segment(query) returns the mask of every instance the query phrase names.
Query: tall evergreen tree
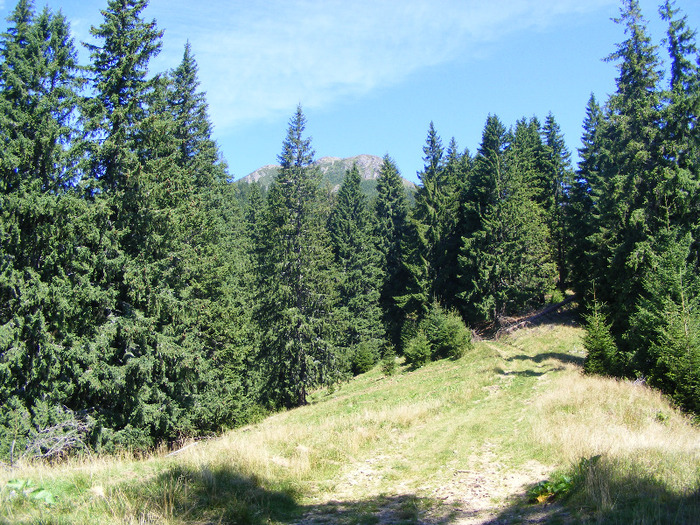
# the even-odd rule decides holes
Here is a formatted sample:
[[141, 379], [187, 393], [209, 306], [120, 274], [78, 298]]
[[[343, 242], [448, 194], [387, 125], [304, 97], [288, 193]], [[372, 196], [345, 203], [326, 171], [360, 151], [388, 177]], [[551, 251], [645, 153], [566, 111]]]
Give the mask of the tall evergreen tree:
[[[243, 367], [251, 348], [246, 339], [247, 306], [245, 288], [241, 213], [216, 157], [195, 156], [184, 160], [180, 146], [183, 141], [196, 142], [187, 132], [178, 137], [178, 121], [173, 119], [167, 91], [158, 89], [149, 103], [149, 115], [142, 126], [149, 141], [142, 144], [139, 186], [133, 190], [139, 215], [131, 223], [139, 232], [138, 242], [142, 249], [130, 257], [130, 269], [124, 281], [131, 304], [150, 324], [152, 339], [145, 338], [142, 343], [143, 350], [156, 356], [166, 366], [153, 368], [149, 378], [169, 401], [174, 412], [166, 423], [168, 431], [192, 434], [233, 424], [244, 418], [247, 405]], [[139, 320], [128, 315], [123, 321], [126, 326]], [[206, 142], [207, 137], [200, 135], [196, 138]], [[135, 322], [137, 329], [144, 323]]]
[[[30, 68], [33, 36], [33, 20], [35, 15], [32, 0], [20, 0], [8, 20], [11, 25], [2, 36], [0, 55], [2, 62], [0, 66], [2, 93], [2, 135], [3, 148], [2, 165], [2, 179], [3, 193], [9, 193], [19, 188], [23, 177], [30, 169], [28, 160], [23, 152], [30, 150], [31, 137], [24, 136], [27, 132], [32, 133], [28, 125], [31, 121], [30, 117], [22, 114], [27, 112], [27, 92], [32, 83], [31, 74], [34, 70]], [[19, 123], [20, 133], [13, 132]]]
[[69, 26], [62, 15], [55, 15], [46, 8], [36, 17], [31, 0], [21, 0], [8, 20], [13, 25], [2, 36], [0, 51], [0, 85], [3, 95], [0, 101], [1, 132], [3, 151], [0, 166], [2, 170], [2, 185], [5, 192], [17, 190], [23, 180], [38, 181], [41, 191], [61, 192], [70, 185], [75, 177], [73, 148], [78, 130], [75, 126], [77, 95], [81, 82], [78, 75], [77, 55], [71, 38]]
[[646, 262], [642, 255], [650, 233], [663, 215], [655, 189], [659, 186], [660, 126], [659, 62], [656, 49], [647, 33], [646, 24], [636, 0], [625, 0], [617, 23], [624, 26], [628, 37], [608, 59], [619, 61], [616, 93], [608, 100], [606, 117], [600, 138], [605, 154], [601, 160], [600, 189], [594, 189], [596, 226], [592, 239], [596, 247], [591, 276], [601, 301], [610, 307], [613, 335], [625, 333], [641, 289], [639, 278]]
[[566, 224], [570, 232], [567, 262], [570, 272], [570, 280], [574, 290], [580, 298], [588, 299], [593, 290], [590, 279], [593, 274], [592, 263], [593, 246], [591, 237], [594, 232], [595, 219], [593, 214], [603, 188], [601, 179], [602, 147], [600, 136], [603, 119], [603, 114], [595, 96], [591, 93], [586, 110], [586, 115], [583, 126], [582, 146], [578, 149], [580, 158], [566, 213]]
[[[161, 129], [170, 129], [168, 136], [177, 149], [171, 162], [178, 168], [171, 176], [161, 180], [170, 199], [166, 203], [177, 223], [164, 232], [162, 236], [175, 236], [175, 245], [167, 257], [173, 262], [169, 274], [173, 280], [170, 289], [179, 302], [170, 323], [174, 330], [194, 335], [178, 343], [190, 354], [201, 354], [199, 397], [207, 398], [199, 402], [202, 414], [198, 415], [198, 428], [205, 429], [231, 425], [245, 419], [246, 412], [257, 395], [258, 378], [252, 371], [256, 339], [252, 318], [254, 285], [251, 273], [252, 247], [241, 204], [227, 178], [227, 167], [211, 134], [212, 130], [205, 94], [199, 91], [198, 67], [188, 41], [180, 64], [168, 74], [165, 92]], [[262, 209], [262, 202], [257, 202], [258, 210]]]
[[361, 190], [361, 178], [357, 166], [353, 165], [352, 169], [347, 172], [337, 196], [337, 200], [329, 219], [329, 228], [338, 276], [339, 299], [335, 310], [341, 319], [340, 345], [348, 348], [354, 372], [364, 372], [379, 359], [380, 351], [384, 341], [384, 331], [379, 304], [380, 268], [380, 255], [375, 245], [372, 231], [373, 223], [366, 197]]
[[148, 22], [142, 18], [142, 13], [148, 4], [148, 0], [109, 0], [107, 9], [102, 11], [103, 22], [100, 26], [91, 28], [91, 33], [101, 44], [84, 44], [90, 52], [91, 64], [89, 69], [94, 96], [87, 102], [85, 110], [85, 129], [95, 138], [90, 149], [88, 173], [106, 192], [127, 186], [126, 179], [136, 171], [139, 162], [140, 140], [143, 136], [142, 124], [149, 112], [146, 103], [160, 81], [158, 77], [148, 78], [148, 64], [160, 51], [163, 31], [157, 29], [155, 20]]
[[636, 350], [633, 363], [638, 373], [647, 376], [649, 383], [667, 393], [681, 406], [696, 413], [700, 412], [700, 338], [697, 333], [700, 326], [700, 282], [697, 265], [689, 260], [692, 237], [673, 228], [659, 231], [648, 255], [650, 260], [649, 269], [643, 278], [644, 291], [631, 318], [631, 329], [628, 335]]
[[498, 117], [489, 115], [483, 131], [481, 144], [474, 159], [472, 171], [468, 183], [464, 188], [461, 200], [462, 208], [462, 245], [459, 262], [460, 276], [460, 298], [462, 302], [461, 309], [466, 321], [470, 323], [481, 321], [487, 316], [478, 306], [480, 281], [478, 263], [480, 255], [477, 250], [475, 237], [482, 227], [482, 218], [488, 208], [497, 202], [496, 175], [501, 173], [505, 168], [505, 153], [508, 145], [506, 129]]
[[[155, 22], [147, 23], [140, 17], [147, 1], [111, 0], [102, 12], [104, 22], [90, 32], [98, 41], [94, 44], [84, 44], [90, 52], [89, 81], [92, 93], [82, 106], [82, 120], [86, 135], [84, 170], [88, 199], [109, 209], [109, 220], [105, 225], [105, 236], [113, 241], [100, 257], [104, 284], [114, 291], [113, 303], [107, 309], [113, 328], [100, 334], [99, 371], [91, 389], [84, 393], [85, 402], [94, 408], [97, 420], [104, 430], [97, 439], [106, 443], [116, 442], [131, 446], [151, 445], [154, 437], [165, 437], [172, 432], [171, 422], [180, 415], [178, 408], [172, 404], [167, 412], [157, 410], [167, 397], [155, 378], [173, 364], [167, 359], [158, 360], [153, 351], [158, 344], [157, 317], [148, 314], [148, 305], [160, 305], [162, 286], [153, 291], [151, 284], [160, 280], [157, 270], [157, 261], [168, 249], [169, 240], [155, 237], [156, 232], [167, 229], [168, 215], [155, 212], [162, 195], [153, 171], [144, 170], [144, 164], [153, 159], [150, 168], [160, 169], [170, 164], [164, 158], [173, 157], [173, 148], [150, 131], [157, 127], [154, 119], [149, 120], [150, 106], [163, 100], [154, 92], [158, 80], [147, 78], [149, 61], [159, 51], [161, 32], [156, 29]], [[171, 337], [162, 347], [171, 348]], [[110, 388], [107, 397], [101, 388]]]
[[459, 206], [459, 197], [466, 184], [469, 173], [470, 173], [472, 160], [471, 155], [468, 149], [460, 153], [456, 139], [452, 137], [446, 151], [445, 160], [445, 178], [450, 186], [454, 188], [457, 193], [455, 197], [456, 202], [454, 204], [456, 211]]
[[529, 119], [522, 118], [516, 122], [515, 131], [511, 130], [510, 135], [517, 135], [518, 149], [521, 153], [519, 163], [525, 175], [524, 182], [530, 187], [533, 198], [547, 215], [553, 215], [555, 197], [553, 161], [548, 153], [544, 140], [545, 136], [541, 123], [536, 116]]
[[[668, 220], [694, 233], [696, 239], [700, 234], [700, 223], [698, 219], [700, 208], [698, 185], [700, 181], [700, 139], [697, 132], [700, 116], [700, 53], [695, 42], [696, 32], [687, 27], [687, 16], [680, 16], [680, 9], [673, 8], [673, 3], [669, 0], [659, 9], [662, 19], [668, 22], [666, 43], [670, 60], [670, 79], [668, 87], [663, 93], [664, 102], [662, 132], [662, 174], [660, 178], [660, 188], [656, 191], [664, 196], [661, 207], [668, 216]], [[697, 243], [691, 251], [691, 256], [697, 259], [700, 254]]]
[[445, 213], [446, 204], [442, 185], [443, 151], [442, 142], [431, 121], [429, 128], [426, 144], [423, 148], [425, 167], [423, 172], [418, 174], [421, 184], [415, 196], [415, 204], [409, 217], [407, 233], [404, 242], [402, 262], [406, 269], [407, 280], [399, 302], [404, 311], [404, 315], [421, 317], [426, 313], [431, 300], [435, 293], [434, 287], [436, 283], [438, 258], [444, 233], [444, 221], [440, 214]]
[[[77, 73], [76, 55], [65, 18], [46, 9], [36, 17], [31, 2], [20, 0], [9, 20], [11, 25], [0, 39], [0, 133], [4, 148], [1, 156], [0, 193], [0, 404], [30, 422], [30, 428], [44, 430], [83, 408], [83, 385], [90, 382], [90, 369], [96, 358], [88, 346], [107, 323], [105, 312], [112, 302], [112, 292], [103, 284], [98, 255], [109, 242], [102, 229], [108, 217], [107, 208], [83, 201], [74, 193], [73, 148], [77, 131], [74, 125], [75, 105], [80, 84]], [[7, 429], [9, 413], [4, 413], [0, 419], [0, 455], [15, 438], [20, 451], [27, 435], [15, 435], [7, 442]]]
[[698, 49], [695, 43], [696, 31], [688, 28], [686, 15], [680, 16], [680, 9], [675, 7], [675, 0], [666, 0], [658, 10], [662, 19], [668, 22], [667, 38], [665, 40], [671, 61], [670, 68], [670, 90], [678, 89], [687, 92], [697, 87], [698, 80], [697, 76], [699, 64], [697, 62]]
[[159, 51], [161, 31], [141, 17], [146, 1], [113, 0], [103, 12], [104, 23], [91, 31], [100, 43], [89, 45], [92, 61], [90, 71], [94, 95], [84, 106], [85, 124], [89, 137], [86, 171], [93, 187], [88, 198], [109, 207], [111, 228], [107, 232], [119, 241], [105, 252], [104, 272], [107, 283], [116, 293], [110, 312], [114, 329], [101, 335], [100, 374], [95, 385], [109, 385], [110, 395], [95, 387], [84, 398], [96, 411], [104, 430], [99, 439], [131, 446], [148, 446], [156, 441], [209, 430], [238, 421], [244, 408], [240, 364], [234, 362], [242, 357], [234, 347], [235, 325], [230, 323], [242, 309], [231, 296], [234, 284], [227, 273], [237, 264], [231, 254], [236, 241], [227, 231], [235, 221], [227, 222], [220, 177], [211, 176], [222, 168], [198, 153], [187, 158], [181, 146], [211, 141], [205, 134], [182, 125], [188, 111], [197, 106], [205, 109], [197, 115], [206, 121], [206, 105], [201, 98], [187, 108], [178, 105], [178, 93], [196, 93], [196, 74], [169, 89], [165, 77], [148, 77], [148, 61]]
[[669, 89], [663, 90], [659, 87], [660, 63], [646, 29], [637, 1], [626, 0], [617, 22], [624, 26], [628, 37], [609, 58], [620, 62], [616, 93], [611, 96], [602, 119], [593, 132], [584, 137], [583, 176], [588, 179], [593, 232], [578, 251], [590, 251], [590, 272], [597, 295], [607, 302], [611, 321], [611, 332], [619, 348], [617, 374], [647, 376], [651, 382], [673, 396], [686, 407], [697, 411], [697, 342], [691, 335], [695, 323], [697, 252], [692, 237], [698, 233], [698, 188], [696, 127], [698, 71], [692, 60], [698, 58], [693, 35], [670, 1], [660, 8], [661, 17], [670, 22], [667, 41], [671, 70]]
[[188, 170], [195, 179], [195, 184], [200, 187], [211, 185], [215, 181], [222, 181], [226, 178], [224, 165], [216, 144], [211, 135], [212, 127], [209, 117], [205, 94], [199, 91], [198, 67], [189, 42], [186, 42], [183, 58], [179, 66], [171, 72], [167, 101], [175, 121], [174, 136], [179, 141], [180, 165]]
[[[412, 261], [407, 261], [417, 274], [414, 278], [414, 292], [424, 297], [424, 309], [434, 298], [445, 304], [454, 304], [454, 292], [457, 281], [457, 234], [460, 169], [456, 143], [450, 143], [449, 168], [443, 156], [442, 143], [431, 122], [423, 151], [425, 166], [423, 172], [418, 174], [422, 184], [415, 196], [416, 201], [411, 218], [414, 239], [417, 244], [408, 253], [413, 253]], [[426, 287], [423, 291], [417, 284], [422, 281]]]
[[549, 182], [550, 200], [550, 207], [545, 209], [546, 219], [549, 226], [552, 245], [552, 252], [555, 258], [559, 276], [558, 283], [563, 292], [569, 283], [569, 267], [567, 261], [567, 247], [571, 244], [573, 232], [567, 228], [566, 218], [573, 182], [573, 176], [570, 159], [570, 153], [567, 148], [560, 128], [553, 115], [549, 112], [542, 130], [544, 145], [545, 168]]
[[259, 294], [256, 321], [261, 334], [260, 352], [265, 375], [268, 381], [267, 390], [268, 399], [272, 404], [290, 407], [305, 404], [308, 392], [315, 387], [331, 384], [341, 378], [344, 371], [342, 359], [333, 344], [332, 310], [336, 299], [332, 265], [333, 259], [326, 223], [327, 219], [319, 187], [319, 172], [312, 167], [313, 155], [310, 138], [303, 137], [306, 120], [300, 106], [290, 121], [280, 158], [281, 167], [275, 182], [268, 194], [263, 236], [258, 249], [257, 273]]
[[496, 322], [502, 317], [539, 303], [554, 281], [553, 274], [554, 267], [549, 249], [549, 233], [543, 219], [543, 212], [533, 197], [533, 189], [527, 182], [534, 180], [537, 174], [533, 171], [529, 135], [530, 125], [520, 120], [513, 135], [508, 134], [498, 118], [489, 116], [466, 194], [471, 196], [468, 234], [464, 236], [460, 260], [465, 314], [468, 321], [477, 323]]
[[381, 286], [380, 304], [382, 308], [384, 322], [390, 341], [395, 347], [399, 348], [401, 343], [401, 329], [403, 321], [403, 313], [394, 298], [403, 294], [407, 276], [405, 272], [403, 250], [407, 233], [408, 207], [406, 192], [401, 177], [394, 161], [386, 154], [381, 167], [377, 184], [377, 190], [378, 194], [375, 203], [375, 237], [378, 249], [381, 255], [381, 267], [383, 271]]

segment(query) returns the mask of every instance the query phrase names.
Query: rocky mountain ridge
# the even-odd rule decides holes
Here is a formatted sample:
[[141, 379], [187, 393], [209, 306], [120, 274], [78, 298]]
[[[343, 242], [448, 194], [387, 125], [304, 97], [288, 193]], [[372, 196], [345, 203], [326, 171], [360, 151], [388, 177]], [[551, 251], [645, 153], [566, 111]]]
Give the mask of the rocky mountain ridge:
[[[353, 164], [357, 165], [362, 179], [363, 188], [369, 193], [375, 193], [376, 183], [383, 161], [381, 157], [365, 154], [346, 158], [332, 157], [323, 157], [312, 163], [322, 174], [324, 178], [335, 191], [340, 187], [346, 172], [352, 168]], [[257, 183], [267, 189], [274, 180], [280, 167], [279, 165], [266, 165], [256, 170], [239, 180], [239, 182], [252, 183]], [[403, 178], [405, 188], [411, 192], [416, 190], [416, 184]]]

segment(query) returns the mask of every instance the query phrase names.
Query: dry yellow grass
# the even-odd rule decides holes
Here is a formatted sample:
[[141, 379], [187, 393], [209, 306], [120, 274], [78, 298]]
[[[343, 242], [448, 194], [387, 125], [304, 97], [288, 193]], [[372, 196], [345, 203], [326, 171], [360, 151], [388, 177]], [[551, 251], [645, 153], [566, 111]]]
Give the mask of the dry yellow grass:
[[557, 447], [557, 456], [573, 461], [581, 457], [601, 454], [622, 455], [643, 451], [663, 451], [670, 454], [683, 454], [688, 459], [700, 460], [700, 442], [697, 429], [688, 418], [674, 410], [663, 396], [650, 388], [611, 378], [595, 377], [581, 377], [574, 381], [565, 376], [556, 379], [551, 385], [551, 389], [538, 400], [538, 415], [533, 420], [537, 439]]

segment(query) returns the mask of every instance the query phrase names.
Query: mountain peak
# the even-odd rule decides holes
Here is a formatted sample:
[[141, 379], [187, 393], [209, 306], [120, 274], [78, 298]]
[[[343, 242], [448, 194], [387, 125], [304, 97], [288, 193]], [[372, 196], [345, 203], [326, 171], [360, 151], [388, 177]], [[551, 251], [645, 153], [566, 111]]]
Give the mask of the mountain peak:
[[[364, 185], [375, 186], [383, 161], [382, 157], [366, 154], [362, 154], [353, 157], [343, 158], [328, 156], [316, 160], [313, 164], [322, 174], [334, 190], [337, 190], [342, 182], [346, 172], [356, 164]], [[256, 170], [239, 180], [239, 182], [252, 183], [257, 183], [267, 189], [274, 180], [280, 167], [279, 165], [266, 165]], [[409, 191], [413, 191], [417, 188], [414, 183], [404, 179], [404, 185]], [[373, 192], [368, 187], [369, 193]]]

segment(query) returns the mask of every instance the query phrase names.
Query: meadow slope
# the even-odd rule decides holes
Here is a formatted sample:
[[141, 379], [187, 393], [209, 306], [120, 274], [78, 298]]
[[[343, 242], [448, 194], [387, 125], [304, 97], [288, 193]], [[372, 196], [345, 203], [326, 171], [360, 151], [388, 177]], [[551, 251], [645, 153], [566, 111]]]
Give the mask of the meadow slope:
[[[377, 368], [332, 391], [318, 391], [308, 406], [278, 414], [215, 439], [195, 444], [171, 456], [165, 450], [145, 458], [99, 457], [72, 460], [56, 466], [28, 465], [0, 472], [0, 523], [75, 524], [119, 523], [208, 524], [220, 523], [279, 524], [376, 524], [595, 523], [691, 523], [700, 513], [700, 429], [651, 389], [628, 382], [582, 375], [582, 330], [563, 317], [562, 322], [522, 330], [498, 340], [477, 342], [473, 351], [459, 361], [442, 361], [411, 372], [402, 369], [388, 378]], [[561, 483], [558, 498], [545, 493], [541, 503], [528, 503], [528, 490], [543, 480]]]

